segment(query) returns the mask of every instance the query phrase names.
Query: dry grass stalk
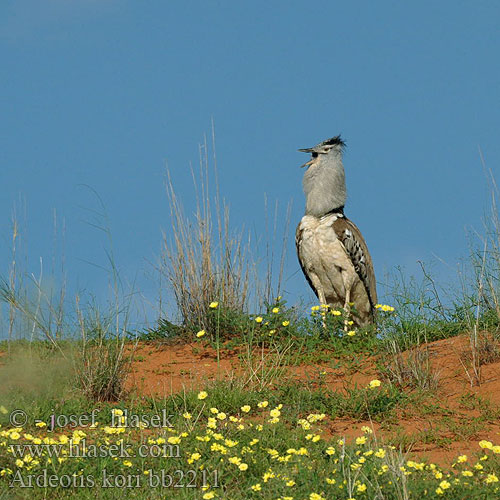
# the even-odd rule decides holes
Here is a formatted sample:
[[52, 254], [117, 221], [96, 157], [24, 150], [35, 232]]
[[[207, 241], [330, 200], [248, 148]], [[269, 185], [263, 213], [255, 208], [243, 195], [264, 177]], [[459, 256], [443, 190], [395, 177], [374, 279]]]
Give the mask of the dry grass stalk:
[[439, 379], [439, 375], [432, 367], [430, 362], [429, 349], [425, 346], [415, 347], [407, 351], [403, 352], [396, 341], [390, 340], [388, 346], [390, 360], [385, 365], [385, 369], [391, 382], [394, 382], [402, 386], [407, 386], [417, 388], [423, 390], [434, 390], [438, 387]]
[[253, 349], [250, 341], [246, 346], [247, 350], [243, 360], [245, 371], [244, 377], [246, 385], [259, 391], [272, 386], [286, 375], [286, 367], [289, 353], [292, 347], [292, 341], [285, 345], [276, 345], [266, 350], [262, 344], [260, 351]]
[[[201, 193], [196, 189], [197, 208], [193, 222], [184, 213], [183, 208], [176, 195], [169, 172], [166, 185], [172, 221], [172, 230], [168, 235], [164, 234], [164, 251], [162, 261], [162, 269], [170, 282], [178, 308], [185, 326], [204, 329], [213, 333], [216, 329], [216, 315], [210, 313], [209, 304], [213, 301], [218, 301], [221, 308], [234, 311], [245, 312], [247, 308], [251, 267], [249, 251], [249, 240], [244, 239], [243, 232], [232, 236], [229, 226], [229, 208], [225, 205], [221, 205], [218, 194], [215, 199], [214, 207], [211, 206], [209, 189], [208, 161], [206, 154], [201, 158], [200, 165]], [[217, 223], [214, 228], [214, 217]]]
[[125, 350], [125, 330], [110, 334], [109, 330], [113, 322], [114, 318], [108, 321], [103, 321], [96, 309], [92, 318], [85, 319], [80, 308], [78, 295], [76, 301], [77, 314], [82, 343], [81, 349], [75, 361], [75, 369], [80, 386], [86, 397], [93, 401], [118, 401], [123, 395], [125, 388], [124, 384], [131, 368], [132, 356], [127, 356]]
[[480, 330], [481, 320], [485, 313], [495, 312], [496, 316], [496, 325], [500, 323], [500, 225], [497, 205], [498, 189], [494, 176], [490, 169], [486, 168], [481, 150], [480, 157], [483, 168], [488, 177], [490, 189], [491, 201], [490, 215], [484, 222], [485, 236], [476, 234], [482, 242], [482, 250], [472, 252], [472, 266], [475, 274], [474, 285], [474, 318], [469, 318], [469, 351], [461, 353], [460, 360], [471, 386], [480, 385], [482, 381], [481, 366], [492, 359], [496, 360], [498, 356], [498, 337], [494, 333]]

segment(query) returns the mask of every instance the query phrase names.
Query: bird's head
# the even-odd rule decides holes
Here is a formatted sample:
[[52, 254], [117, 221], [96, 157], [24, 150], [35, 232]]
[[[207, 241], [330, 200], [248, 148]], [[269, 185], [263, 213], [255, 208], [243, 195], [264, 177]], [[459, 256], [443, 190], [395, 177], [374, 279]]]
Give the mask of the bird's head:
[[310, 161], [309, 161], [300, 166], [302, 167], [309, 166], [316, 163], [319, 163], [323, 160], [329, 160], [342, 154], [345, 143], [342, 139], [340, 135], [337, 135], [320, 143], [313, 147], [300, 149], [298, 151], [302, 152], [311, 153], [311, 157]]
[[320, 217], [333, 210], [345, 206], [346, 198], [345, 174], [342, 159], [342, 154], [345, 144], [339, 135], [324, 141], [313, 147], [298, 150], [302, 152], [311, 153], [311, 159], [303, 165], [308, 167], [304, 173], [303, 180], [303, 186], [306, 197], [306, 214]]

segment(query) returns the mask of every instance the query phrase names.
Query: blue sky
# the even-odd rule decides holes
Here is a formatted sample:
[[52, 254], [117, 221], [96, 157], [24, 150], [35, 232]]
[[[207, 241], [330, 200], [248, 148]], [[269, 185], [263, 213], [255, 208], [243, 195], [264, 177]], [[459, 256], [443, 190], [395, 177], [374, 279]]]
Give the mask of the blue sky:
[[[442, 259], [435, 272], [444, 280], [454, 280], [457, 262], [468, 255], [467, 228], [483, 229], [481, 219], [488, 208], [488, 187], [478, 151], [482, 149], [487, 167], [496, 172], [500, 155], [500, 68], [498, 64], [500, 4], [495, 1], [378, 1], [275, 1], [271, 2], [84, 0], [5, 0], [0, 5], [0, 55], [2, 61], [0, 139], [0, 275], [7, 276], [11, 252], [11, 215], [15, 206], [22, 222], [21, 259], [25, 271], [38, 275], [42, 256], [46, 276], [63, 255], [70, 291], [89, 291], [100, 298], [108, 278], [98, 266], [107, 266], [105, 235], [88, 223], [99, 204], [94, 189], [106, 207], [117, 266], [124, 281], [133, 282], [152, 304], [157, 295], [150, 264], [160, 253], [162, 229], [168, 233], [171, 221], [163, 184], [167, 163], [178, 193], [188, 213], [194, 209], [194, 192], [189, 165], [198, 165], [199, 145], [215, 126], [220, 191], [230, 206], [233, 228], [245, 227], [258, 237], [264, 233], [264, 197], [278, 202], [284, 216], [286, 205], [292, 200], [290, 235], [284, 287], [291, 302], [312, 297], [298, 267], [293, 244], [294, 227], [304, 212], [300, 167], [306, 157], [297, 151], [341, 132], [348, 145], [344, 159], [348, 191], [346, 213], [362, 229], [373, 257], [378, 279], [399, 264], [412, 273], [418, 272], [417, 260]], [[58, 221], [58, 235], [54, 236], [54, 212]]]

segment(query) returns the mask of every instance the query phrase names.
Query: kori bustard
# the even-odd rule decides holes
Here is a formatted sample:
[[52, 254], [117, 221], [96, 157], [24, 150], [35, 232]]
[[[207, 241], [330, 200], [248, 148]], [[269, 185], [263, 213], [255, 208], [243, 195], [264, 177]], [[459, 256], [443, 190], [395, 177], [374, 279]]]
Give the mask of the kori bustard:
[[374, 322], [377, 297], [375, 276], [371, 257], [364, 239], [356, 225], [345, 216], [344, 207], [346, 200], [345, 174], [342, 159], [345, 144], [340, 135], [326, 140], [311, 148], [298, 149], [302, 152], [311, 153], [311, 159], [302, 166], [307, 167], [303, 179], [303, 187], [306, 198], [306, 211], [296, 230], [296, 244], [299, 262], [306, 279], [321, 303], [336, 308], [343, 308], [349, 314], [353, 303], [356, 313], [351, 316], [356, 325], [361, 326]]

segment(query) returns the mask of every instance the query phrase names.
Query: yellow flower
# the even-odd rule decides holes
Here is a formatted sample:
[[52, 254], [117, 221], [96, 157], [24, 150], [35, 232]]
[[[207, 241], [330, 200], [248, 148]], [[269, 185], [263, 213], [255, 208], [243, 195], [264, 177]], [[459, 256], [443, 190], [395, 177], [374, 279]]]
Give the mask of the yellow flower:
[[309, 496], [309, 499], [312, 500], [325, 500], [325, 498], [319, 494], [315, 493], [311, 493]]
[[490, 451], [493, 447], [493, 444], [489, 441], [483, 440], [479, 442], [479, 446], [484, 449], [490, 449]]
[[258, 405], [259, 408], [266, 408], [268, 405], [269, 404], [267, 400], [261, 402], [259, 402]]
[[131, 467], [132, 466], [132, 462], [128, 460], [124, 460], [123, 463], [123, 465], [127, 467]]
[[356, 332], [353, 330], [349, 331], [347, 333], [348, 336], [352, 336], [351, 337], [356, 335]]
[[216, 497], [214, 492], [208, 492], [204, 494], [202, 498], [204, 499], [202, 500], [210, 500]]
[[198, 393], [197, 397], [199, 400], [203, 400], [207, 398], [208, 397], [208, 393], [206, 391], [202, 391]]
[[220, 302], [214, 301], [209, 304], [209, 306], [210, 308], [215, 309], [218, 307], [219, 303]]
[[466, 462], [468, 458], [467, 455], [463, 454], [465, 455], [461, 455], [457, 457], [457, 461], [458, 463], [462, 463]]
[[183, 415], [184, 418], [188, 420], [192, 418], [192, 417], [191, 413], [187, 412], [186, 411]]
[[335, 450], [332, 446], [328, 447], [325, 451], [326, 454], [330, 456], [334, 454], [335, 454]]
[[221, 412], [217, 414], [217, 418], [220, 420], [225, 420], [227, 417], [226, 413], [222, 412]]
[[20, 438], [20, 434], [16, 431], [12, 431], [14, 432], [11, 432], [9, 436], [11, 440], [16, 440]]
[[295, 486], [296, 482], [293, 480], [288, 480], [285, 484], [287, 485], [285, 486], [291, 487]]
[[46, 427], [46, 423], [44, 422], [40, 422], [42, 421], [38, 422], [34, 425], [37, 425], [35, 426], [41, 428]]
[[277, 408], [274, 409], [270, 411], [270, 416], [276, 418], [280, 416], [281, 414], [280, 410]]
[[375, 379], [371, 381], [370, 380], [369, 387], [373, 389], [374, 388], [379, 387], [381, 385], [381, 381], [377, 379]]
[[278, 307], [274, 307], [272, 310], [273, 313], [275, 314], [279, 313], [279, 309]]
[[422, 462], [418, 463], [410, 460], [407, 461], [407, 466], [413, 468], [417, 470], [424, 470], [425, 465], [426, 464]]
[[466, 471], [462, 471], [462, 476], [467, 477], [471, 477], [473, 476], [473, 472], [472, 471], [464, 470]]
[[498, 445], [496, 445], [492, 447], [492, 451], [496, 454], [500, 454], [500, 446]]
[[251, 408], [249, 405], [245, 405], [241, 407], [241, 411], [245, 413], [246, 413], [250, 412]]
[[305, 430], [309, 430], [311, 426], [310, 422], [304, 419], [300, 419], [296, 422]]
[[321, 308], [320, 307], [319, 305], [316, 305], [311, 307], [311, 311], [317, 311]]
[[263, 318], [259, 316], [255, 318], [255, 320], [257, 323], [261, 323], [263, 320]]
[[362, 483], [364, 484], [359, 484], [357, 487], [357, 491], [360, 493], [365, 492], [367, 488], [366, 484]]
[[449, 489], [451, 485], [448, 481], [444, 480], [440, 482], [439, 487], [443, 489], [444, 490]]
[[438, 495], [442, 495], [444, 492], [444, 490], [439, 487], [438, 488], [437, 487], [435, 491]]
[[493, 473], [489, 474], [488, 473], [486, 480], [485, 478], [485, 482], [489, 484], [491, 483], [495, 483], [499, 481], [498, 477]]
[[201, 330], [197, 332], [196, 336], [199, 338], [205, 335], [206, 334], [205, 330]]
[[258, 491], [261, 491], [262, 487], [261, 489], [261, 484], [259, 483], [253, 485], [252, 484], [251, 489], [256, 492]]
[[287, 327], [290, 323], [290, 322], [286, 320], [287, 321], [283, 321], [282, 324], [283, 327]]
[[312, 434], [308, 434], [305, 436], [306, 440], [311, 440], [312, 442], [316, 442], [321, 439], [319, 435]]
[[246, 471], [248, 468], [248, 464], [246, 463], [240, 463], [238, 466], [239, 470], [244, 471]]
[[323, 414], [309, 414], [307, 417], [307, 421], [311, 423], [313, 423], [322, 420], [326, 417], [326, 415], [322, 413]]
[[359, 445], [365, 444], [367, 442], [367, 438], [365, 436], [361, 436], [361, 437], [356, 438], [356, 444]]
[[385, 312], [392, 312], [395, 310], [394, 307], [387, 305], [376, 304], [375, 307], [378, 309], [380, 309]]

